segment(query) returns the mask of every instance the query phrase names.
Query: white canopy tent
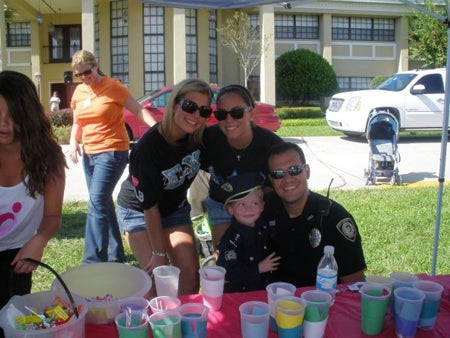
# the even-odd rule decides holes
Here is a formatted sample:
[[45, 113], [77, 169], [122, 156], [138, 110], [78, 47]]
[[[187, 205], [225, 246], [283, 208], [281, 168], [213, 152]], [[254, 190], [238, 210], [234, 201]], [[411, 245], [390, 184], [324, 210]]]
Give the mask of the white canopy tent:
[[[446, 66], [447, 76], [446, 75], [444, 111], [442, 125], [441, 150], [438, 183], [438, 188], [436, 214], [434, 240], [432, 258], [431, 274], [436, 275], [437, 255], [438, 251], [441, 217], [443, 190], [445, 179], [445, 173], [449, 118], [449, 112], [450, 98], [447, 91], [450, 87], [450, 24], [448, 18], [442, 16], [429, 10], [422, 5], [418, 4], [412, 0], [396, 0], [409, 5], [417, 10], [434, 17], [441, 21], [442, 23], [447, 25], [447, 35], [448, 39], [447, 48], [447, 62]], [[192, 1], [180, 0], [139, 0], [144, 3], [150, 3], [156, 5], [169, 7], [188, 8], [199, 8], [222, 9], [241, 8], [245, 7], [258, 6], [269, 4], [279, 4], [286, 8], [290, 8], [289, 1], [255, 0], [196, 0]], [[299, 5], [318, 0], [306, 0], [301, 1], [292, 1]], [[450, 5], [449, 0], [445, 0], [447, 15], [450, 13]]]

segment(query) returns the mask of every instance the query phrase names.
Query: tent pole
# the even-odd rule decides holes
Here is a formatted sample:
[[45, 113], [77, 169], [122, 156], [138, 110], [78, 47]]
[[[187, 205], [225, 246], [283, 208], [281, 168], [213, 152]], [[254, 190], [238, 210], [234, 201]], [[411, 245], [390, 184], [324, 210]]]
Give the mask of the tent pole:
[[[438, 190], [436, 211], [435, 234], [433, 248], [431, 276], [434, 276], [436, 273], [437, 259], [439, 240], [441, 217], [442, 204], [443, 190], [445, 179], [446, 152], [447, 150], [448, 133], [449, 119], [449, 97], [448, 92], [450, 88], [450, 25], [447, 18], [445, 23], [447, 26], [447, 50], [446, 75], [445, 95], [442, 133], [441, 140], [441, 146], [440, 165], [438, 182], [439, 182]], [[448, 0], [446, 0], [447, 14], [450, 13], [450, 9]]]

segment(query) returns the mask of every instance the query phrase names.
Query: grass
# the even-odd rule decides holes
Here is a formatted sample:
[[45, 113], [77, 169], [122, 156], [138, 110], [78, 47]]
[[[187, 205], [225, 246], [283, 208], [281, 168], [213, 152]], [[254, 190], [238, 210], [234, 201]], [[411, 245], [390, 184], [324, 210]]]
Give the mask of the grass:
[[[352, 213], [356, 220], [363, 239], [363, 246], [368, 267], [367, 274], [387, 274], [395, 270], [408, 271], [414, 273], [431, 273], [431, 260], [433, 247], [437, 196], [436, 182], [428, 186], [409, 186], [405, 185], [391, 187], [381, 186], [375, 189], [369, 188], [354, 190], [331, 190], [330, 197], [342, 204]], [[84, 226], [86, 215], [87, 203], [83, 201], [64, 202], [62, 228], [55, 238], [50, 241], [46, 249], [42, 260], [61, 273], [72, 267], [80, 265], [82, 260], [84, 241]], [[324, 118], [312, 119], [283, 120], [282, 126], [277, 133], [280, 137], [299, 136], [331, 136], [342, 135], [329, 128]], [[438, 258], [436, 274], [450, 274], [450, 218], [449, 185], [445, 185], [441, 217]], [[38, 268], [33, 277], [33, 291], [49, 290], [54, 277], [46, 269]], [[129, 248], [125, 246], [128, 262], [133, 265], [138, 266]], [[412, 137], [421, 137], [422, 133], [403, 133]]]
[[[408, 271], [414, 273], [431, 273], [431, 261], [433, 245], [437, 192], [436, 186], [411, 187], [405, 186], [396, 186], [385, 188], [373, 189], [367, 188], [355, 190], [334, 190], [330, 191], [330, 197], [342, 204], [352, 213], [356, 220], [363, 239], [363, 246], [368, 267], [367, 274], [381, 274], [386, 275], [395, 270]], [[64, 204], [62, 229], [55, 238], [50, 241], [44, 253], [43, 261], [51, 266], [58, 272], [63, 272], [74, 266], [80, 265], [82, 261], [83, 247], [84, 225], [87, 206], [87, 202], [68, 202]], [[437, 269], [437, 274], [450, 274], [450, 263], [448, 259], [450, 255], [450, 207], [449, 199], [443, 198]], [[33, 291], [48, 290], [54, 277], [43, 268], [38, 268], [34, 275], [33, 284]], [[130, 264], [138, 266], [127, 246], [126, 249], [127, 257]], [[444, 197], [450, 192], [450, 186], [444, 185]]]

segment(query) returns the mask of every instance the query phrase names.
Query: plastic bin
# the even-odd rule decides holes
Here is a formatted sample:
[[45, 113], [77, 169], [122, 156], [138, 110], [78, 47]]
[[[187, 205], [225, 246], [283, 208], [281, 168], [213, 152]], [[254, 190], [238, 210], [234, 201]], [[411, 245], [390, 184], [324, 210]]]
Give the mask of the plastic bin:
[[82, 309], [78, 318], [74, 316], [67, 322], [53, 328], [49, 328], [38, 330], [17, 330], [14, 323], [8, 321], [7, 314], [12, 304], [20, 311], [25, 314], [30, 313], [24, 306], [36, 309], [39, 314], [47, 307], [51, 305], [57, 295], [66, 301], [70, 303], [68, 296], [63, 292], [53, 290], [34, 293], [21, 296], [13, 296], [10, 300], [0, 311], [0, 325], [4, 330], [6, 338], [36, 337], [37, 338], [85, 338], [85, 320], [88, 309], [87, 302], [84, 298], [76, 294], [72, 293], [76, 306], [81, 305]]
[[[138, 268], [122, 263], [114, 263], [97, 263], [75, 267], [66, 271], [60, 275], [71, 291], [87, 299], [88, 312], [86, 316], [86, 322], [94, 324], [101, 324], [112, 323], [120, 310], [119, 300], [128, 297], [144, 297], [149, 291], [152, 285], [151, 277], [144, 271]], [[104, 297], [110, 294], [114, 300], [106, 301], [89, 301], [97, 297]], [[61, 290], [62, 286], [56, 278], [52, 284], [52, 290]]]

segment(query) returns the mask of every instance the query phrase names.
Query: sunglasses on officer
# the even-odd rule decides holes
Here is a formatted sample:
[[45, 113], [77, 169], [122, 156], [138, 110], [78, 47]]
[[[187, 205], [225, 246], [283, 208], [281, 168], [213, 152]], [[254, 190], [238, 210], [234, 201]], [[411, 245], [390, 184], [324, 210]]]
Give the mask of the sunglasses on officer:
[[286, 172], [291, 176], [295, 176], [299, 175], [304, 171], [306, 164], [302, 164], [304, 165], [293, 165], [289, 167], [286, 171], [282, 169], [277, 169], [270, 172], [270, 177], [274, 179], [281, 179], [286, 176]]
[[252, 110], [252, 107], [246, 107], [244, 108], [233, 108], [232, 110], [228, 111], [221, 109], [216, 110], [214, 113], [215, 116], [218, 121], [222, 121], [226, 119], [229, 114], [233, 119], [240, 119], [243, 117], [244, 113], [249, 111]]
[[204, 118], [208, 118], [212, 113], [212, 108], [209, 106], [198, 106], [198, 104], [188, 99], [181, 99], [179, 103], [182, 110], [187, 113], [192, 114], [194, 114], [197, 110], [199, 111], [199, 115]]

